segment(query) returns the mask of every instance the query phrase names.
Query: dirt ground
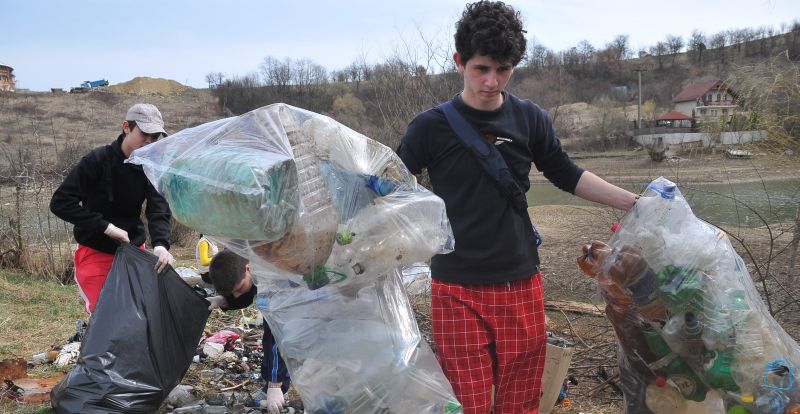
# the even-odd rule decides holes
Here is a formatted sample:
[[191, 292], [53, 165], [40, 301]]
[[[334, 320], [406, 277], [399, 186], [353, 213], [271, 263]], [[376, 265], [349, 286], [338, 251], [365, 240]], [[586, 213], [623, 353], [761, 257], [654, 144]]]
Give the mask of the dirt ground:
[[[610, 226], [622, 219], [623, 213], [607, 207], [550, 205], [529, 208], [529, 212], [546, 241], [540, 248], [546, 300], [567, 300], [597, 305], [596, 311], [602, 311], [602, 302], [598, 295], [596, 282], [582, 273], [576, 264], [582, 246], [594, 239], [605, 240], [611, 237]], [[616, 373], [616, 340], [607, 319], [601, 316], [578, 313], [556, 308], [548, 311], [549, 328], [555, 336], [566, 339], [576, 345], [569, 374], [577, 379], [578, 385], [570, 389], [570, 407], [556, 407], [553, 413], [577, 413], [608, 414], [621, 412], [622, 397], [615, 379], [603, 384]], [[584, 158], [576, 160], [580, 165], [615, 183], [643, 186], [657, 176], [664, 176], [682, 185], [701, 182], [732, 182], [782, 178], [795, 175], [800, 168], [784, 159], [777, 168], [774, 161], [764, 156], [748, 160], [728, 160], [719, 152], [684, 154], [663, 163], [652, 162], [643, 151], [623, 158]], [[756, 260], [747, 258], [741, 246], [736, 246], [752, 270], [756, 263], [764, 263], [768, 250], [770, 237], [766, 229], [749, 229], [748, 244]], [[800, 320], [793, 315], [799, 314], [794, 294], [785, 294], [773, 299], [786, 307], [777, 317], [786, 330], [796, 337], [800, 332]], [[426, 296], [411, 296], [411, 300], [421, 332], [434, 349], [431, 336], [430, 313], [430, 299]], [[774, 261], [775, 281], [785, 278], [786, 256], [782, 255]], [[291, 405], [299, 410], [303, 403], [295, 392], [290, 392]], [[203, 367], [195, 364], [184, 382], [198, 377], [197, 370]], [[788, 241], [786, 234], [774, 239], [775, 245], [785, 245]], [[189, 262], [192, 258], [189, 248], [179, 252]], [[540, 177], [531, 177], [536, 181], [542, 181]], [[204, 386], [198, 378], [197, 383]]]

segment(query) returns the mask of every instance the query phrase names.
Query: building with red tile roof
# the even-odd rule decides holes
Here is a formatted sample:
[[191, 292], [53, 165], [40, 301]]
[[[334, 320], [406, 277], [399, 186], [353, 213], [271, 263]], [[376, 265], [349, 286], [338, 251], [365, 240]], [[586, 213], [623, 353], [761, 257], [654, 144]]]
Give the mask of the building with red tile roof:
[[737, 94], [725, 85], [723, 81], [719, 80], [711, 81], [693, 84], [686, 86], [679, 94], [674, 97], [672, 101], [675, 105], [675, 111], [682, 113], [698, 121], [707, 121], [719, 119], [721, 117], [730, 118], [738, 108]]
[[661, 127], [683, 127], [690, 128], [692, 125], [693, 118], [687, 115], [677, 111], [672, 110], [656, 118], [656, 126]]

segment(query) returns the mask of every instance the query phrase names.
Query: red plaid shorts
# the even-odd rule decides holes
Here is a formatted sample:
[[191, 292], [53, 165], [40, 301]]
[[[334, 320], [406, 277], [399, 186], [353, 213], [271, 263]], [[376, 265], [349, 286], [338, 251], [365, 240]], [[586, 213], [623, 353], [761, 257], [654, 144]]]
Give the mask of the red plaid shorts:
[[494, 414], [537, 414], [541, 391], [541, 382], [546, 356], [546, 333], [541, 273], [532, 277], [507, 283], [480, 285], [464, 285], [432, 280], [432, 318], [433, 334], [438, 353], [439, 362], [466, 414], [487, 414], [492, 412], [492, 385], [495, 386]]

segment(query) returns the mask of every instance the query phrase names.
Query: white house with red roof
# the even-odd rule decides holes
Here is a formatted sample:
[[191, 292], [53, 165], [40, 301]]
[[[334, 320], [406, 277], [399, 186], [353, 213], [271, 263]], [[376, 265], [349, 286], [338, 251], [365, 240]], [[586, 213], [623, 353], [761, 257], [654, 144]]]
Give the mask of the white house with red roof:
[[672, 101], [674, 105], [675, 111], [679, 112], [691, 117], [696, 121], [704, 121], [717, 120], [723, 117], [728, 121], [738, 108], [737, 95], [720, 80], [711, 81], [693, 84], [686, 86]]
[[666, 147], [673, 145], [699, 145], [706, 147], [716, 142], [725, 145], [738, 145], [757, 140], [767, 139], [767, 131], [725, 131], [715, 134], [707, 132], [694, 132], [693, 124], [700, 124], [704, 122], [715, 123], [721, 120], [728, 123], [734, 114], [741, 109], [738, 104], [738, 95], [719, 80], [704, 82], [687, 85], [672, 101], [676, 108], [656, 118], [656, 128], [643, 129], [635, 135], [634, 139], [643, 146], [652, 147], [657, 143]]

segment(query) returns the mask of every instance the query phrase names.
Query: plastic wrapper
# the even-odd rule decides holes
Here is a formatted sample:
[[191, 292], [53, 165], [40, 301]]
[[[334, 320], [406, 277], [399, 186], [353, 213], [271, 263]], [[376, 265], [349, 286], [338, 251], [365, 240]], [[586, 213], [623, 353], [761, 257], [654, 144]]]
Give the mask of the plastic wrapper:
[[214, 242], [249, 259], [259, 292], [258, 304], [286, 360], [292, 381], [309, 413], [456, 413], [462, 411], [431, 350], [421, 337], [401, 281], [401, 267], [428, 261], [434, 254], [452, 252], [454, 242], [443, 200], [419, 185], [392, 150], [324, 116], [280, 103], [241, 115], [187, 129], [133, 152], [130, 162], [141, 164], [150, 181], [165, 195], [176, 219], [202, 233]]
[[800, 388], [797, 371], [800, 355], [797, 344], [770, 315], [754, 285], [744, 262], [734, 249], [725, 233], [695, 216], [675, 184], [662, 177], [650, 183], [632, 210], [625, 215], [618, 230], [607, 243], [596, 241], [584, 247], [584, 254], [577, 260], [582, 269], [599, 282], [601, 294], [606, 304], [605, 311], [619, 339], [619, 361], [627, 413], [683, 413], [726, 412], [764, 414], [782, 414], [800, 402]]
[[208, 316], [208, 302], [200, 297], [170, 268], [159, 274], [155, 270], [156, 257], [127, 243], [118, 249], [112, 266], [89, 324], [76, 365], [51, 392], [53, 409], [58, 413], [154, 413], [170, 392], [181, 380], [192, 362]]

